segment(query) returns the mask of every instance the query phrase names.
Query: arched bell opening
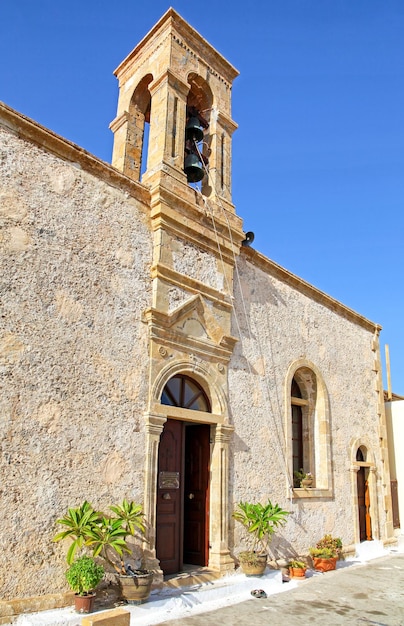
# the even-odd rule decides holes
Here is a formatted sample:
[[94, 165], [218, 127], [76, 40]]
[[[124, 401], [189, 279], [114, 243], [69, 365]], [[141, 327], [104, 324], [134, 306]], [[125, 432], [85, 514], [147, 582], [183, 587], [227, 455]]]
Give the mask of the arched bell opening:
[[126, 166], [132, 171], [132, 178], [139, 181], [146, 168], [147, 164], [148, 144], [151, 106], [151, 95], [148, 87], [154, 78], [151, 74], [147, 74], [139, 83], [136, 88], [131, 99], [129, 107], [129, 119], [126, 161]]
[[184, 164], [184, 169], [189, 183], [201, 183], [200, 188], [204, 194], [204, 188], [207, 184], [207, 173], [211, 151], [211, 136], [209, 131], [211, 112], [213, 101], [213, 96], [210, 87], [204, 79], [195, 73], [190, 73], [188, 77], [188, 81], [190, 88], [187, 99], [186, 114], [185, 137]]

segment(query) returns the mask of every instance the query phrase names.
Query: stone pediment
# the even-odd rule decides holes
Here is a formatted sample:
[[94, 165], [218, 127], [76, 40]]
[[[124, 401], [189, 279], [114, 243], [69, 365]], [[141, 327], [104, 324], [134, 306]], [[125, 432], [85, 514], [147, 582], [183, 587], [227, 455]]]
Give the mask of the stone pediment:
[[230, 357], [237, 339], [226, 335], [222, 327], [199, 294], [188, 300], [170, 313], [164, 313], [153, 308], [148, 309], [143, 316], [151, 328], [152, 337], [165, 343], [176, 344], [182, 348], [189, 347], [193, 352], [198, 351], [209, 352], [223, 351]]

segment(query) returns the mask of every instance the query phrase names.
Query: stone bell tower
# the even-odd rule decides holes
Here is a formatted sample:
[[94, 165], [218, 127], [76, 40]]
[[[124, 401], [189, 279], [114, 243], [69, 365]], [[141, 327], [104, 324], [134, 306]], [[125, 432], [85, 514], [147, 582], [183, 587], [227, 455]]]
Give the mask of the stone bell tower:
[[[150, 191], [150, 213], [153, 242], [153, 257], [151, 269], [152, 305], [144, 314], [144, 321], [148, 324], [150, 341], [148, 357], [150, 361], [149, 400], [146, 426], [145, 511], [152, 529], [157, 529], [157, 537], [150, 537], [150, 565], [158, 552], [158, 534], [159, 522], [157, 485], [159, 442], [167, 419], [181, 420], [187, 424], [202, 423], [210, 427], [211, 436], [210, 487], [210, 509], [206, 514], [209, 531], [209, 565], [223, 571], [234, 565], [228, 547], [229, 513], [227, 498], [229, 481], [228, 445], [232, 429], [228, 407], [227, 367], [236, 341], [231, 335], [231, 326], [234, 266], [245, 236], [240, 218], [236, 215], [231, 195], [231, 139], [236, 126], [231, 117], [231, 87], [239, 72], [173, 10], [169, 10], [119, 66], [115, 73], [119, 81], [118, 117], [110, 124], [114, 135], [113, 165]], [[209, 399], [210, 412], [186, 410], [178, 405], [175, 410], [164, 407], [161, 400], [163, 389], [170, 379], [179, 375], [188, 376], [201, 386]]]
[[202, 193], [212, 201], [224, 203], [226, 210], [232, 209], [231, 200], [231, 137], [237, 126], [231, 118], [231, 89], [233, 80], [238, 74], [237, 70], [231, 65], [171, 8], [119, 66], [115, 72], [119, 82], [119, 96], [117, 117], [110, 126], [114, 134], [113, 165], [135, 180], [139, 180], [152, 187], [169, 176], [179, 183], [186, 183], [187, 177], [184, 171], [184, 158], [186, 147], [186, 126], [194, 111], [201, 121], [204, 135], [199, 147], [209, 171], [209, 176], [205, 175], [202, 181]]

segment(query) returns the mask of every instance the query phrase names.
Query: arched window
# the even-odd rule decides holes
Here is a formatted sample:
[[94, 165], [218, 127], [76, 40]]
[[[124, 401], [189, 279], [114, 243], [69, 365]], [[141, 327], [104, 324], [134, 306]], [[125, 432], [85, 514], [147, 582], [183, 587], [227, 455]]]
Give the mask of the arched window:
[[356, 461], [361, 462], [365, 462], [366, 460], [366, 451], [362, 448], [364, 447], [359, 447], [356, 454]]
[[[312, 483], [310, 489], [305, 488], [298, 497], [306, 497], [323, 495], [329, 497], [331, 493], [332, 483], [329, 411], [327, 390], [321, 377], [315, 366], [302, 360], [298, 367], [294, 366], [288, 378], [288, 391], [289, 399], [287, 432], [288, 436], [287, 444], [289, 459], [289, 465], [293, 479], [294, 488], [300, 489], [302, 471], [306, 474], [311, 473]], [[300, 472], [297, 477], [294, 472]], [[320, 489], [324, 494], [319, 494]]]
[[210, 402], [202, 387], [196, 381], [185, 375], [179, 374], [174, 376], [168, 381], [163, 390], [161, 398], [161, 404], [199, 411], [211, 412]]
[[[292, 427], [292, 446], [293, 468], [293, 473], [298, 472], [303, 469], [304, 462], [303, 443], [303, 415], [301, 402], [302, 398], [301, 392], [298, 384], [294, 377], [291, 386], [291, 395]], [[298, 480], [295, 486], [299, 486]]]

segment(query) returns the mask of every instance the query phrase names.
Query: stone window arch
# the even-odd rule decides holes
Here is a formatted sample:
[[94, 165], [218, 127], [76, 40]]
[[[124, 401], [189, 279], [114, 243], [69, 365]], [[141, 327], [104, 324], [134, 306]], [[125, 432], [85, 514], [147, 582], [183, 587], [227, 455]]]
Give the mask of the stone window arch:
[[[289, 471], [295, 494], [299, 497], [330, 497], [332, 493], [332, 479], [330, 429], [330, 415], [327, 389], [318, 368], [313, 364], [304, 360], [300, 360], [292, 365], [289, 369], [285, 387], [287, 412], [286, 419], [286, 448], [288, 457]], [[295, 471], [300, 469], [313, 475], [313, 486], [308, 489], [302, 489], [295, 481], [293, 485], [293, 476]]]

